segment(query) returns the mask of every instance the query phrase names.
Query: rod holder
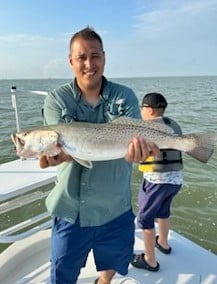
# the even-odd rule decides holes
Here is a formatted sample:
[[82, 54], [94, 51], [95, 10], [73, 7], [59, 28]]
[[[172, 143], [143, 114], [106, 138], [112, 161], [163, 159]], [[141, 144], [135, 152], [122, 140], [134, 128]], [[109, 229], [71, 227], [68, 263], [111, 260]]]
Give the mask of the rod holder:
[[21, 128], [20, 127], [20, 121], [19, 110], [18, 99], [16, 91], [16, 86], [12, 86], [11, 89], [11, 94], [12, 106], [15, 110], [16, 125], [17, 131], [18, 132], [19, 132]]

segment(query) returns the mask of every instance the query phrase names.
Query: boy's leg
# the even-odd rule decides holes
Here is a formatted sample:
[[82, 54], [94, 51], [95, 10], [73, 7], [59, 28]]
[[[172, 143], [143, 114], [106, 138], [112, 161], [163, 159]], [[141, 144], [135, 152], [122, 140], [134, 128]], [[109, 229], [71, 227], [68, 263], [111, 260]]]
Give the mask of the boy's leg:
[[158, 218], [159, 234], [158, 240], [157, 241], [163, 248], [167, 249], [171, 248], [170, 247], [168, 243], [168, 236], [170, 225], [170, 223], [169, 218], [165, 218], [165, 219]]
[[144, 229], [143, 232], [144, 241], [145, 253], [145, 260], [150, 266], [155, 267], [157, 266], [157, 262], [155, 256], [155, 229]]

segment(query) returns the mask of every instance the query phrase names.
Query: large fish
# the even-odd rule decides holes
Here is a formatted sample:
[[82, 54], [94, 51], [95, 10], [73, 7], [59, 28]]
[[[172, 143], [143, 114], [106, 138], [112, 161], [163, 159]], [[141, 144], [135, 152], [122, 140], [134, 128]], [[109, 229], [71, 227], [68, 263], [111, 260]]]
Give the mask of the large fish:
[[144, 137], [146, 141], [154, 142], [160, 149], [175, 149], [186, 153], [198, 160], [205, 163], [209, 160], [214, 150], [214, 146], [217, 140], [217, 133], [213, 132], [197, 133], [178, 136], [171, 133], [171, 128], [164, 126], [158, 122], [148, 121], [126, 117], [121, 117], [113, 121], [100, 124], [81, 122], [72, 122], [67, 124], [63, 124], [44, 126], [27, 130], [12, 134], [11, 137], [16, 147], [17, 155], [24, 158], [39, 156], [45, 154], [52, 156], [57, 155], [60, 149], [59, 146], [67, 153], [73, 157], [77, 162], [89, 168], [93, 167], [91, 161], [96, 161], [111, 160], [121, 158], [125, 156], [129, 144], [133, 137], [140, 136]]

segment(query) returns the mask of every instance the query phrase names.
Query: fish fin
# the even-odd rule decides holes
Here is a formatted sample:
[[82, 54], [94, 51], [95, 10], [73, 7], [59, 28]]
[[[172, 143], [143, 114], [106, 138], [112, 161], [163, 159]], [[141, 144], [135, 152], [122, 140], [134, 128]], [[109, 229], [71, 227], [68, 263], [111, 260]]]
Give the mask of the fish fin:
[[161, 119], [151, 120], [145, 120], [145, 121], [141, 119], [129, 117], [127, 116], [121, 116], [109, 122], [110, 123], [116, 124], [133, 125], [137, 127], [141, 127], [148, 128], [162, 132], [168, 134], [174, 134], [174, 132], [172, 128], [167, 125], [163, 123]]
[[74, 160], [81, 165], [85, 167], [90, 169], [90, 168], [94, 167], [93, 166], [91, 161], [84, 160], [77, 158], [73, 157]]
[[190, 150], [185, 152], [187, 153], [187, 154], [201, 162], [206, 163], [207, 163], [209, 159], [212, 155], [214, 152], [214, 146], [216, 145], [217, 141], [217, 133], [211, 131], [209, 132], [202, 133], [196, 134], [188, 134], [184, 136], [188, 139], [192, 139], [195, 146]]

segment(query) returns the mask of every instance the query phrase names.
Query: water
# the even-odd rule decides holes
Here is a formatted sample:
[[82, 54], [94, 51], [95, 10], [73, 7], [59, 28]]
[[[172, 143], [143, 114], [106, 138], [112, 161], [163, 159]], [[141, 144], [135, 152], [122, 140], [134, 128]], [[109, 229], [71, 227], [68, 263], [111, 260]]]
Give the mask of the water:
[[[216, 254], [217, 250], [217, 182], [216, 172], [217, 166], [217, 150], [207, 164], [202, 164], [184, 154], [184, 183], [181, 191], [175, 198], [172, 205], [171, 228]], [[148, 78], [126, 78], [114, 79], [114, 81], [122, 83], [134, 89], [140, 101], [145, 93], [156, 91], [165, 95], [169, 103], [166, 114], [178, 121], [182, 128], [184, 133], [197, 132], [209, 130], [213, 130], [217, 131], [216, 123], [217, 119], [216, 111], [217, 107], [217, 76], [208, 77], [170, 77]], [[50, 79], [46, 80], [0, 80], [0, 147], [1, 151], [0, 164], [17, 158], [14, 152], [12, 143], [10, 139], [10, 133], [16, 131], [16, 126], [14, 109], [12, 108], [10, 90], [12, 85], [17, 86], [17, 90], [51, 90], [61, 84], [70, 81], [67, 79]], [[19, 93], [19, 98], [21, 126], [23, 128], [42, 124], [41, 108], [45, 97], [26, 93]], [[16, 210], [11, 215], [1, 219], [0, 229], [2, 229], [15, 219], [31, 215], [33, 211], [37, 211], [44, 207], [44, 199], [40, 202], [21, 210]], [[142, 179], [142, 174], [137, 171], [137, 167], [134, 165], [133, 178], [133, 204], [135, 212], [137, 211], [137, 195]]]

